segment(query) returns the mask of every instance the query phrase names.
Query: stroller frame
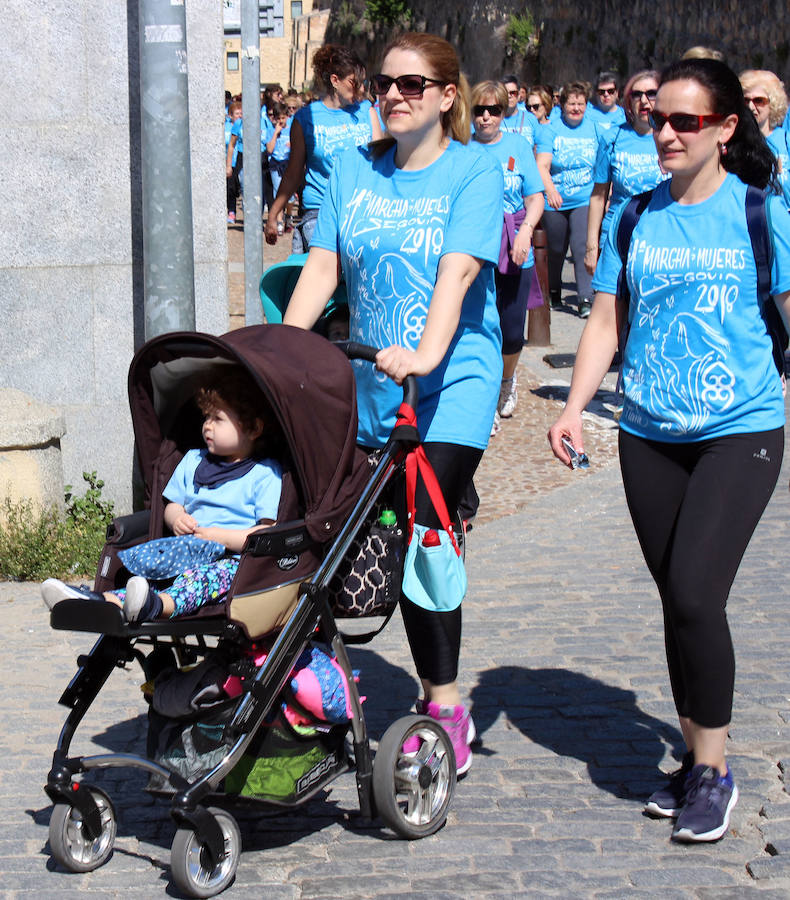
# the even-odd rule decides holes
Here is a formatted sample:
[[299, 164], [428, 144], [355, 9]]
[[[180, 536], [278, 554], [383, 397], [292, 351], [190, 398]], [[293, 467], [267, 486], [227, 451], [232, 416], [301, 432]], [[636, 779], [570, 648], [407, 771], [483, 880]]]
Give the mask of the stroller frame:
[[[192, 782], [149, 758], [127, 752], [70, 757], [70, 747], [77, 728], [113, 670], [145, 658], [136, 643], [157, 647], [160, 638], [175, 650], [181, 664], [213, 649], [206, 638], [242, 646], [251, 642], [242, 628], [228, 619], [204, 617], [127, 623], [116, 605], [65, 599], [52, 608], [50, 620], [53, 629], [101, 633], [88, 655], [78, 657], [78, 670], [58, 701], [70, 710], [60, 733], [44, 790], [55, 805], [50, 826], [50, 847], [57, 861], [72, 871], [89, 871], [103, 864], [111, 855], [116, 825], [111, 801], [101, 789], [82, 785], [75, 777], [99, 768], [130, 767], [148, 771], [173, 787], [170, 813], [178, 827], [171, 854], [171, 870], [177, 886], [189, 896], [209, 897], [225, 889], [233, 881], [241, 852], [238, 827], [227, 811], [206, 806], [206, 800], [229, 796], [215, 793], [224, 777], [234, 768], [279, 699], [296, 659], [318, 630], [335, 655], [347, 679], [352, 713], [350, 723], [337, 726], [341, 751], [317, 773], [307, 773], [314, 783], [292, 802], [237, 798], [251, 803], [295, 807], [307, 801], [341, 774], [354, 767], [361, 818], [368, 821], [377, 815], [400, 836], [411, 839], [427, 836], [444, 826], [455, 786], [456, 766], [451, 741], [439, 724], [425, 716], [409, 715], [392, 724], [383, 735], [374, 762], [360, 697], [344, 640], [329, 603], [328, 585], [374, 505], [406, 454], [421, 442], [415, 427], [396, 425], [367, 483], [313, 576], [300, 583], [296, 606], [274, 641], [264, 662], [246, 683], [225, 732], [232, 744], [218, 764]], [[349, 342], [341, 346], [350, 359], [375, 360], [376, 349]], [[411, 376], [404, 381], [404, 402], [413, 408], [417, 398], [416, 380]], [[403, 743], [416, 736], [421, 749], [415, 754], [403, 752]], [[247, 544], [269, 540], [266, 531], [249, 536]], [[350, 756], [344, 738], [350, 728], [353, 751]]]

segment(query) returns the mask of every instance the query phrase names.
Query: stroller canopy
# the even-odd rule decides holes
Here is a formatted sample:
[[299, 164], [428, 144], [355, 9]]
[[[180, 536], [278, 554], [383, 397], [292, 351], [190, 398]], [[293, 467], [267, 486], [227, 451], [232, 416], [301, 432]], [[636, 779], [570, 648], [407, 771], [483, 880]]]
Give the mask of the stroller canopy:
[[[356, 387], [351, 366], [343, 352], [315, 333], [283, 325], [257, 325], [233, 331], [219, 337], [196, 332], [176, 332], [156, 337], [141, 347], [130, 365], [128, 389], [138, 457], [149, 496], [152, 489], [154, 467], [165, 440], [182, 441], [188, 431], [193, 446], [201, 446], [193, 399], [198, 381], [217, 365], [238, 364], [245, 368], [266, 397], [282, 431], [305, 506], [305, 523], [312, 537], [322, 543], [332, 539], [349, 514], [369, 474], [366, 455], [356, 447], [357, 426]], [[186, 411], [191, 412], [191, 426], [184, 425]]]

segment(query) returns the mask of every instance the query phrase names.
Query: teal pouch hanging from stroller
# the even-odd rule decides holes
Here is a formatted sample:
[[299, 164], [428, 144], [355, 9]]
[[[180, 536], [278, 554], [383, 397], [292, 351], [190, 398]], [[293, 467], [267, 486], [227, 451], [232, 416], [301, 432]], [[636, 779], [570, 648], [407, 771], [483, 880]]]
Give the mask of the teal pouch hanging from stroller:
[[[462, 601], [467, 589], [467, 578], [463, 559], [458, 554], [447, 531], [438, 531], [415, 523], [406, 555], [403, 574], [402, 591], [410, 601], [425, 609], [446, 612], [456, 609]], [[425, 545], [425, 537], [429, 532], [435, 537]]]

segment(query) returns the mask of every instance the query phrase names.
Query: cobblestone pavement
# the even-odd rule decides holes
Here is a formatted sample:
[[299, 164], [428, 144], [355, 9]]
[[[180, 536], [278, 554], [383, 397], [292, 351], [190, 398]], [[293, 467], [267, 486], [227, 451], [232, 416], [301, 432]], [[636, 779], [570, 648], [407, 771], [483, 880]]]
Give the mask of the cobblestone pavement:
[[[586, 446], [593, 462], [589, 471], [572, 473], [549, 459], [544, 432], [558, 409], [569, 370], [550, 370], [543, 362], [546, 348], [527, 348], [522, 359], [519, 407], [484, 457], [477, 483], [484, 503], [468, 543], [469, 593], [465, 603], [461, 685], [470, 702], [481, 740], [470, 773], [459, 783], [447, 826], [431, 838], [407, 843], [357, 819], [354, 779], [346, 774], [322, 797], [292, 815], [239, 814], [244, 850], [237, 878], [227, 897], [252, 898], [491, 898], [725, 898], [790, 896], [790, 801], [783, 782], [790, 757], [790, 626], [787, 615], [788, 466], [744, 560], [729, 602], [738, 666], [729, 758], [741, 792], [728, 836], [717, 845], [682, 847], [669, 843], [670, 823], [644, 818], [641, 805], [681, 746], [665, 672], [658, 600], [631, 529], [614, 458], [614, 433], [604, 394], [594, 403]], [[98, 773], [90, 779], [107, 790], [117, 807], [119, 825], [115, 852], [101, 869], [84, 875], [63, 873], [50, 860], [46, 835], [51, 806], [42, 788], [65, 711], [56, 702], [92, 638], [83, 634], [51, 631], [37, 585], [0, 583], [0, 601], [6, 622], [1, 659], [3, 771], [0, 787], [5, 813], [0, 831], [3, 897], [161, 896], [168, 890], [169, 847], [175, 830], [164, 803], [144, 795], [139, 774]], [[350, 651], [359, 669], [370, 731], [375, 739], [412, 705], [418, 688], [398, 616], [373, 643]], [[74, 741], [74, 752], [144, 751], [145, 719], [139, 668], [115, 672]], [[581, 324], [569, 311], [554, 314], [552, 353], [572, 349]]]

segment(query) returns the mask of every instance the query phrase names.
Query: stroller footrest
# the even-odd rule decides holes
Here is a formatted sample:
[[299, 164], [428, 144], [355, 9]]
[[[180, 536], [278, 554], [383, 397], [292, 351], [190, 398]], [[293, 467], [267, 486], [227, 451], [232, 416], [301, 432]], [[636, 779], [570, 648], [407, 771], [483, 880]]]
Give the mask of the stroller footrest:
[[113, 603], [78, 599], [64, 599], [53, 607], [50, 614], [50, 626], [56, 630], [78, 631], [111, 635], [128, 638], [144, 635], [171, 635], [182, 636], [195, 634], [220, 635], [228, 626], [224, 605], [219, 607], [216, 617], [201, 616], [128, 623], [125, 618], [122, 609]]

